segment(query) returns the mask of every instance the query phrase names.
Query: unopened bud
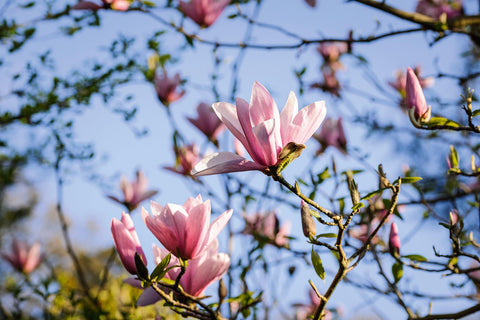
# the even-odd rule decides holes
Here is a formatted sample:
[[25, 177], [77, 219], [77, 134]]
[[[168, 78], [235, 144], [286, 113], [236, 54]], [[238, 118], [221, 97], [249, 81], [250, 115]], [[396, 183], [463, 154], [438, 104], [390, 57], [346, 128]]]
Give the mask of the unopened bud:
[[310, 212], [310, 209], [308, 204], [302, 200], [301, 203], [301, 214], [302, 224], [303, 234], [308, 238], [313, 238], [316, 234], [316, 227], [315, 222]]
[[346, 176], [347, 174], [347, 181], [353, 206], [357, 205], [359, 202], [359, 196], [358, 187], [356, 183], [353, 178], [353, 175], [351, 171], [347, 171]]
[[227, 295], [227, 289], [223, 280], [224, 279], [220, 279], [219, 283], [218, 292], [219, 299], [220, 303], [224, 300]]
[[389, 248], [390, 252], [393, 257], [398, 257], [400, 252], [400, 248], [401, 244], [400, 243], [400, 239], [398, 233], [398, 228], [396, 224], [392, 222], [389, 238]]
[[300, 156], [302, 152], [306, 147], [304, 144], [298, 144], [294, 142], [288, 142], [283, 148], [280, 152], [278, 156], [278, 163], [276, 166], [276, 172], [279, 173], [292, 161]]

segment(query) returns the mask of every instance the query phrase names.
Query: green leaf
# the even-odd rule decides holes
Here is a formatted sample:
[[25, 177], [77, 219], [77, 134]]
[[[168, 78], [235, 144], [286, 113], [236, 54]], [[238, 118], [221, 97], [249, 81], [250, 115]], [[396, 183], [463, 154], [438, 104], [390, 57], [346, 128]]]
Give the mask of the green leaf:
[[323, 233], [316, 236], [317, 239], [321, 237], [330, 238], [336, 238], [337, 236], [337, 234], [333, 233]]
[[166, 268], [168, 265], [170, 261], [171, 257], [171, 253], [168, 253], [162, 260], [155, 268], [151, 274], [151, 279], [154, 279], [158, 278], [162, 279], [164, 275], [165, 275], [167, 271]]
[[437, 125], [455, 127], [461, 127], [461, 125], [454, 121], [446, 118], [440, 117], [433, 117], [426, 123], [424, 124], [427, 126], [435, 126]]
[[311, 255], [311, 260], [316, 273], [323, 281], [325, 278], [325, 271], [323, 267], [321, 259], [317, 252], [312, 248]]
[[459, 157], [457, 152], [454, 146], [452, 144], [450, 147], [450, 154], [449, 156], [451, 168], [458, 168], [459, 166]]
[[376, 190], [369, 193], [360, 199], [363, 200], [367, 200], [378, 194], [387, 189], [388, 188], [383, 188]]
[[478, 110], [474, 110], [472, 113], [472, 117], [476, 117], [476, 116], [480, 115], [480, 109], [476, 109]]
[[352, 211], [356, 211], [365, 206], [364, 204], [360, 202], [361, 203], [358, 203], [354, 206], [352, 207]]
[[149, 7], [156, 7], [156, 4], [155, 3], [150, 1], [144, 1], [146, 0], [142, 1], [143, 4]]
[[403, 266], [401, 263], [395, 262], [392, 266], [392, 274], [394, 278], [396, 284], [402, 277], [403, 275]]
[[[418, 181], [424, 179], [420, 177], [402, 177], [401, 180], [402, 184], [412, 184]], [[392, 183], [393, 185], [398, 184], [399, 180], [397, 179]]]
[[148, 280], [149, 278], [149, 274], [144, 262], [141, 257], [136, 251], [135, 254], [134, 258], [137, 274], [140, 280]]
[[405, 255], [400, 257], [404, 258], [409, 259], [409, 260], [419, 262], [424, 262], [428, 261], [428, 259], [421, 255], [415, 254], [411, 254], [413, 255]]
[[446, 228], [446, 229], [450, 229], [450, 227], [447, 223], [439, 222], [439, 226], [440, 225]]

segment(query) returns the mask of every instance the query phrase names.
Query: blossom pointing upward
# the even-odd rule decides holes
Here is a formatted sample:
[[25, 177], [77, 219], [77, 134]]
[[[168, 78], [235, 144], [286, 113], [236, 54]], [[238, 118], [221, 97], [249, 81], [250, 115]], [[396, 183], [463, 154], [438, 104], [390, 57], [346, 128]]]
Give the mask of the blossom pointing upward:
[[317, 101], [303, 108], [299, 112], [297, 98], [293, 92], [290, 93], [284, 109], [279, 113], [277, 106], [267, 89], [256, 81], [253, 86], [250, 104], [241, 98], [237, 98], [235, 106], [229, 103], [223, 102], [214, 103], [212, 107], [217, 115], [232, 133], [243, 145], [253, 160], [252, 162], [236, 154], [228, 152], [215, 153], [201, 160], [192, 170], [192, 174], [197, 176], [231, 172], [258, 170], [265, 170], [280, 163], [282, 159], [283, 150], [290, 143], [301, 145], [307, 141], [319, 127], [326, 115], [326, 109], [324, 101]]

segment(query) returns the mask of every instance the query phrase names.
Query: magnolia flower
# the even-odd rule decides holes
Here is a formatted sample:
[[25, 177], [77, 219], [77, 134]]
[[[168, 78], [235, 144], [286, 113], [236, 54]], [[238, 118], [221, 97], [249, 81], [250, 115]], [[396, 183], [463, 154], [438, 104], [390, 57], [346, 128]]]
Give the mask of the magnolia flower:
[[314, 138], [321, 143], [321, 149], [317, 151], [317, 154], [323, 153], [328, 146], [331, 146], [336, 148], [340, 151], [345, 154], [347, 150], [346, 146], [347, 142], [342, 123], [342, 117], [335, 120], [331, 118], [326, 118], [319, 132], [314, 134]]
[[201, 27], [208, 27], [214, 23], [220, 15], [230, 2], [230, 0], [191, 0], [191, 2], [180, 1], [179, 6], [180, 10], [188, 17], [191, 19]]
[[222, 173], [255, 170], [265, 170], [282, 162], [279, 156], [284, 148], [291, 142], [300, 145], [306, 142], [318, 128], [325, 117], [326, 109], [324, 101], [317, 101], [298, 111], [298, 103], [294, 93], [290, 92], [287, 102], [280, 114], [275, 102], [266, 88], [256, 81], [253, 86], [250, 104], [241, 98], [237, 98], [235, 106], [229, 103], [223, 102], [214, 103], [212, 107], [222, 121], [232, 133], [243, 145], [252, 158], [253, 162], [233, 153], [223, 152], [213, 154], [203, 159], [193, 168], [192, 175], [206, 175]]
[[186, 176], [191, 176], [191, 172], [194, 166], [199, 160], [199, 152], [198, 148], [195, 144], [191, 144], [183, 147], [178, 148], [176, 156], [177, 156], [177, 163], [175, 167], [163, 167], [166, 169], [179, 174]]
[[217, 116], [211, 107], [211, 106], [205, 103], [200, 103], [197, 107], [197, 113], [198, 115], [196, 119], [188, 117], [188, 120], [204, 134], [208, 139], [218, 145], [217, 138], [224, 130], [225, 126], [221, 120]]
[[431, 17], [437, 19], [443, 14], [446, 14], [447, 19], [456, 17], [462, 15], [463, 11], [462, 0], [419, 0], [417, 4], [416, 11], [417, 12]]
[[331, 71], [335, 71], [335, 70], [343, 68], [343, 65], [339, 61], [340, 56], [348, 52], [348, 47], [347, 43], [341, 42], [331, 42], [329, 43], [320, 43], [316, 50], [319, 52], [322, 57], [324, 61], [324, 65], [330, 67]]
[[175, 101], [181, 98], [185, 94], [185, 90], [177, 91], [177, 87], [181, 84], [182, 81], [178, 72], [173, 78], [169, 78], [165, 70], [160, 78], [156, 73], [154, 79], [154, 85], [158, 98], [164, 105], [168, 107], [170, 103]]
[[[400, 94], [401, 99], [399, 104], [403, 111], [407, 112], [408, 110], [406, 103], [406, 89], [407, 75], [405, 71], [401, 70], [397, 70], [395, 73], [395, 81], [389, 81], [388, 84]], [[417, 65], [413, 70], [419, 81], [421, 88], [427, 88], [433, 85], [434, 81], [434, 77], [421, 77], [421, 68]]]
[[288, 222], [279, 227], [279, 219], [274, 211], [271, 211], [266, 214], [257, 213], [249, 216], [247, 215], [244, 216], [245, 222], [245, 227], [242, 233], [245, 234], [250, 234], [262, 244], [272, 244], [278, 247], [284, 247], [288, 246], [288, 236], [290, 232], [290, 223]]
[[130, 5], [130, 1], [126, 0], [102, 0], [103, 4], [103, 6], [102, 6], [90, 1], [80, 1], [71, 8], [74, 10], [87, 10], [96, 11], [100, 9], [111, 9], [119, 11], [127, 11]]
[[392, 222], [391, 226], [389, 238], [389, 248], [390, 252], [393, 257], [398, 257], [400, 250], [400, 239], [398, 233], [398, 228], [396, 224]]
[[121, 204], [125, 205], [128, 211], [132, 211], [137, 208], [140, 203], [145, 200], [152, 197], [159, 192], [155, 190], [147, 190], [148, 181], [142, 171], [138, 170], [136, 173], [136, 180], [132, 182], [128, 182], [125, 177], [122, 177], [120, 184], [120, 188], [123, 192], [124, 198], [123, 200], [111, 195], [108, 195], [109, 198]]
[[146, 266], [147, 261], [134, 226], [129, 214], [122, 212], [122, 217], [120, 221], [115, 218], [112, 219], [111, 224], [111, 231], [116, 249], [124, 267], [130, 274], [136, 275], [135, 253], [138, 253]]
[[17, 239], [13, 239], [11, 246], [11, 252], [7, 254], [8, 253], [1, 253], [2, 258], [9, 262], [12, 267], [17, 271], [27, 274], [33, 271], [40, 263], [42, 259], [40, 251], [40, 243], [36, 243], [30, 246], [25, 242]]
[[416, 122], [421, 122], [423, 121], [428, 122], [430, 118], [431, 114], [431, 108], [427, 107], [427, 103], [423, 93], [423, 91], [419, 81], [413, 70], [411, 68], [407, 68], [406, 93], [406, 102], [408, 108], [414, 110], [409, 113], [414, 113], [413, 116]]
[[185, 202], [183, 206], [169, 203], [164, 207], [157, 203], [152, 201], [151, 204], [152, 216], [142, 207], [142, 217], [146, 225], [154, 235], [164, 246], [170, 252], [180, 258], [185, 259], [193, 259], [204, 253], [230, 219], [233, 210], [227, 210], [214, 221], [210, 224], [211, 209], [210, 200], [203, 202], [200, 194], [195, 198], [190, 198]]
[[[218, 253], [218, 241], [215, 239], [205, 252], [200, 256], [189, 261], [185, 272], [181, 278], [179, 284], [185, 292], [193, 296], [200, 297], [208, 286], [214, 282], [218, 281], [228, 270], [230, 263], [230, 259], [228, 255], [224, 253]], [[145, 306], [153, 304], [163, 298], [151, 287], [148, 287], [137, 300], [137, 306]], [[174, 267], [163, 276], [167, 279], [176, 280], [180, 272], [180, 267], [173, 266], [181, 266], [177, 257], [172, 256], [167, 267]], [[156, 264], [159, 264], [162, 260], [169, 252], [162, 248], [153, 245], [153, 251]], [[134, 286], [138, 287], [138, 284], [130, 280], [129, 283]]]
[[328, 68], [326, 68], [322, 70], [323, 80], [323, 82], [317, 82], [312, 84], [310, 88], [316, 88], [320, 89], [325, 92], [327, 92], [337, 97], [340, 97], [340, 90], [341, 88], [339, 80], [337, 79], [335, 71], [332, 70]]

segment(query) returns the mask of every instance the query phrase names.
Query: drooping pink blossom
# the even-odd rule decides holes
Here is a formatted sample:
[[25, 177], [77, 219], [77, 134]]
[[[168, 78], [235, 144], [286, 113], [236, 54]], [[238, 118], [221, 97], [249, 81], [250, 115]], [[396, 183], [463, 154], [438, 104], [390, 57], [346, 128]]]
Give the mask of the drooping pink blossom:
[[213, 154], [203, 159], [193, 168], [192, 175], [206, 175], [222, 173], [255, 170], [266, 170], [279, 162], [279, 155], [283, 148], [290, 142], [301, 144], [305, 143], [319, 127], [326, 114], [326, 109], [324, 101], [317, 101], [298, 111], [298, 103], [294, 93], [290, 92], [286, 105], [280, 114], [275, 102], [266, 88], [256, 81], [253, 86], [250, 104], [241, 98], [237, 98], [235, 106], [229, 103], [223, 102], [214, 103], [212, 106], [217, 115], [232, 133], [243, 145], [252, 158], [253, 162], [233, 153], [223, 152]]
[[155, 190], [147, 190], [148, 182], [143, 172], [139, 170], [136, 173], [136, 180], [132, 182], [128, 182], [125, 177], [122, 177], [120, 184], [120, 188], [124, 196], [123, 200], [120, 199], [112, 195], [108, 195], [109, 198], [119, 203], [124, 205], [127, 209], [130, 212], [137, 208], [139, 204], [145, 200], [151, 198], [159, 192]]
[[400, 238], [398, 234], [398, 228], [396, 224], [397, 223], [392, 223], [391, 226], [389, 237], [389, 249], [392, 256], [397, 257], [399, 256], [401, 244], [400, 242]]
[[138, 253], [146, 266], [147, 261], [134, 226], [129, 214], [122, 212], [122, 217], [120, 221], [115, 218], [112, 219], [111, 224], [111, 231], [115, 246], [122, 263], [127, 271], [136, 276], [135, 253]]
[[230, 0], [191, 0], [190, 2], [180, 1], [179, 6], [180, 10], [188, 17], [191, 19], [201, 27], [208, 27], [212, 25], [217, 19], [230, 2]]
[[290, 222], [288, 221], [281, 226], [279, 224], [279, 219], [274, 211], [271, 211], [265, 214], [259, 213], [252, 215], [244, 215], [245, 222], [245, 226], [242, 233], [251, 235], [262, 244], [272, 244], [278, 247], [284, 247], [288, 245], [290, 230]]
[[318, 82], [311, 84], [310, 88], [316, 88], [320, 89], [324, 92], [327, 92], [331, 94], [336, 97], [340, 97], [340, 93], [341, 87], [340, 83], [336, 76], [336, 72], [332, 70], [329, 68], [325, 68], [322, 70], [323, 82]]
[[406, 92], [406, 99], [407, 107], [410, 109], [414, 108], [414, 116], [417, 121], [428, 121], [431, 115], [431, 111], [430, 107], [427, 107], [427, 103], [424, 95], [423, 90], [417, 77], [412, 69], [409, 66], [407, 69]]
[[16, 238], [12, 240], [10, 253], [1, 253], [2, 258], [6, 260], [16, 271], [21, 272], [27, 274], [31, 273], [40, 263], [42, 259], [41, 252], [40, 253], [41, 248], [40, 243], [34, 243], [31, 247], [25, 242]]
[[217, 140], [219, 135], [225, 130], [225, 126], [222, 121], [218, 118], [216, 114], [211, 107], [211, 106], [205, 103], [200, 103], [197, 107], [197, 118], [192, 118], [188, 117], [188, 120], [196, 127], [211, 141], [218, 144]]
[[155, 73], [154, 80], [154, 86], [159, 100], [167, 107], [173, 102], [178, 100], [185, 94], [185, 90], [177, 90], [182, 81], [178, 72], [173, 78], [169, 78], [167, 73], [165, 70], [160, 77]]
[[416, 12], [429, 16], [437, 20], [444, 13], [448, 19], [457, 17], [463, 14], [463, 9], [462, 0], [418, 0]]
[[173, 167], [163, 167], [166, 169], [179, 174], [186, 176], [191, 176], [191, 172], [194, 166], [200, 159], [200, 154], [198, 148], [194, 143], [190, 145], [184, 146], [177, 149], [176, 154], [177, 159], [176, 160], [176, 165]]
[[190, 198], [182, 205], [173, 204], [169, 203], [164, 207], [157, 203], [152, 201], [151, 206], [152, 216], [142, 207], [142, 217], [147, 227], [164, 246], [170, 252], [180, 258], [185, 259], [193, 259], [204, 253], [220, 232], [229, 220], [232, 214], [232, 210], [227, 210], [214, 221], [210, 225], [211, 209], [210, 200], [204, 202], [199, 194], [196, 198]]
[[323, 153], [327, 147], [331, 146], [336, 148], [340, 151], [345, 154], [347, 151], [347, 142], [342, 123], [342, 118], [335, 119], [327, 117], [324, 122], [319, 132], [314, 134], [313, 136], [321, 145], [321, 149], [317, 151], [317, 154]]
[[[218, 253], [218, 240], [215, 239], [204, 253], [200, 256], [189, 261], [186, 270], [179, 283], [183, 290], [187, 293], [193, 296], [200, 297], [208, 286], [217, 281], [227, 272], [230, 264], [230, 257], [224, 253]], [[144, 306], [153, 304], [163, 298], [152, 288], [148, 287], [141, 295], [137, 301], [137, 306]], [[153, 249], [156, 265], [168, 254], [168, 251], [154, 245]], [[180, 272], [180, 268], [174, 267], [166, 273], [165, 278], [173, 280], [176, 280]], [[180, 264], [177, 257], [172, 255], [168, 267], [179, 266]]]

